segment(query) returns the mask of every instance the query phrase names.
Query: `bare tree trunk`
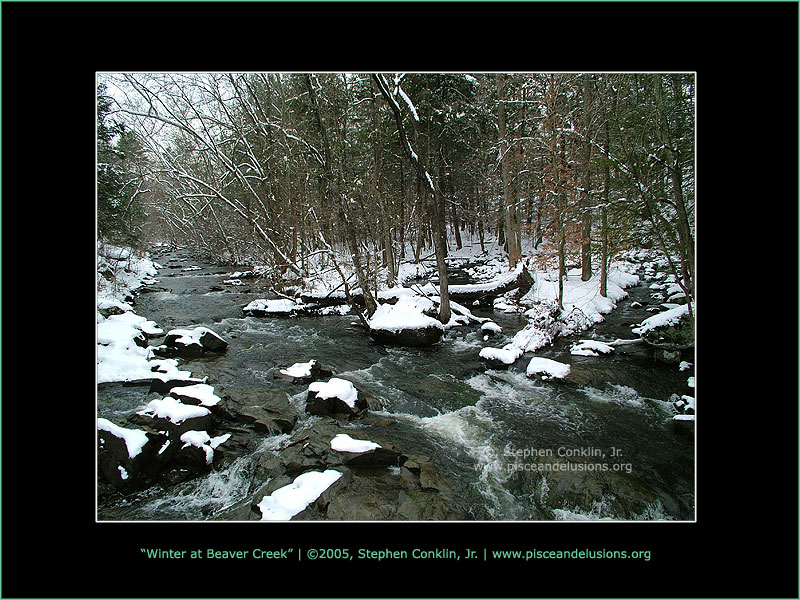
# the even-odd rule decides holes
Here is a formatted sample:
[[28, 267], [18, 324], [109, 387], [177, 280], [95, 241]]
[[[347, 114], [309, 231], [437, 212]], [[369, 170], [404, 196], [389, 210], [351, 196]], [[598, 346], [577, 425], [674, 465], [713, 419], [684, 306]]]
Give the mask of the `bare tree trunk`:
[[373, 73], [373, 78], [379, 89], [389, 105], [394, 115], [403, 150], [405, 154], [415, 168], [418, 181], [425, 187], [430, 219], [434, 232], [433, 236], [439, 277], [440, 303], [439, 320], [443, 323], [449, 322], [451, 315], [449, 298], [446, 256], [447, 248], [444, 221], [443, 198], [417, 153], [412, 149], [403, 124], [401, 111], [397, 102], [390, 92], [387, 84], [382, 75]]
[[498, 96], [498, 114], [499, 144], [501, 156], [501, 167], [504, 195], [504, 216], [505, 232], [508, 249], [509, 270], [513, 270], [521, 258], [521, 237], [516, 207], [516, 200], [513, 196], [510, 178], [510, 163], [511, 159], [510, 148], [506, 135], [504, 81], [505, 76], [499, 72], [496, 77]]
[[[335, 193], [339, 196], [339, 217], [344, 226], [345, 239], [352, 258], [355, 271], [363, 294], [368, 316], [371, 317], [377, 309], [377, 304], [370, 290], [367, 277], [362, 264], [360, 252], [353, 225], [350, 218], [347, 199], [342, 195], [340, 190]], [[324, 170], [326, 175], [323, 196], [329, 196], [334, 179], [332, 167], [332, 157], [330, 144], [326, 128], [320, 114], [319, 103], [311, 80], [311, 76], [307, 74], [305, 79], [310, 100], [323, 143], [325, 158]]]
[[610, 140], [608, 119], [606, 119], [604, 130], [605, 128], [604, 153], [605, 157], [604, 170], [604, 180], [603, 195], [601, 213], [601, 232], [602, 238], [601, 251], [600, 295], [607, 298], [607, 278], [608, 256], [608, 235], [607, 208], [609, 201], [610, 175], [609, 145]]
[[592, 153], [591, 114], [591, 106], [593, 97], [590, 76], [585, 73], [582, 77], [583, 113], [582, 117], [584, 138], [583, 174], [584, 174], [580, 196], [581, 224], [581, 245], [582, 281], [588, 281], [592, 275], [592, 252], [591, 241], [592, 219], [589, 191], [591, 176], [590, 166]]

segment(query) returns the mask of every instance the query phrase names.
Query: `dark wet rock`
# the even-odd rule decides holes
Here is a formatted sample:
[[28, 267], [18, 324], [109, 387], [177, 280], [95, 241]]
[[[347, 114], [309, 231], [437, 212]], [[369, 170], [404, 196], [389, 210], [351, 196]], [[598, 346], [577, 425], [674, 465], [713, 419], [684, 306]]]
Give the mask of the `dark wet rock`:
[[422, 327], [393, 330], [374, 328], [370, 328], [370, 336], [377, 342], [383, 344], [420, 347], [421, 346], [430, 346], [440, 341], [444, 331], [441, 326], [431, 325]]
[[208, 414], [200, 416], [188, 418], [177, 423], [166, 417], [153, 416], [137, 413], [129, 416], [127, 419], [131, 424], [159, 431], [165, 431], [173, 438], [177, 439], [185, 432], [194, 430], [199, 431], [213, 431], [216, 427], [214, 419], [209, 410]]
[[[365, 425], [360, 416], [347, 426], [331, 418], [322, 418], [310, 426], [294, 432], [291, 439], [281, 448], [262, 453], [255, 466], [251, 497], [215, 518], [222, 519], [257, 520], [262, 517], [257, 506], [264, 497], [293, 482], [299, 475], [311, 471], [335, 470], [344, 474], [315, 501], [291, 520], [438, 520], [471, 518], [455, 493], [447, 477], [442, 474], [430, 456], [410, 455], [381, 436], [379, 431]], [[331, 441], [342, 432], [355, 439], [373, 441], [382, 447], [360, 453], [342, 452], [331, 449]]]
[[130, 458], [128, 448], [123, 438], [117, 436], [110, 432], [98, 429], [98, 477], [118, 490], [124, 492], [129, 492], [144, 487], [145, 466], [153, 456], [153, 445], [148, 441], [136, 456]]
[[286, 393], [279, 389], [264, 387], [250, 387], [239, 386], [214, 389], [216, 393], [223, 401], [216, 407], [211, 407], [212, 411], [224, 418], [247, 424], [253, 427], [256, 431], [273, 434], [290, 432], [294, 427], [298, 418], [298, 414]]
[[653, 518], [653, 511], [661, 510], [666, 515], [674, 515], [680, 510], [676, 502], [666, 494], [659, 494], [643, 482], [640, 477], [623, 469], [614, 470], [610, 462], [604, 471], [602, 463], [589, 457], [577, 456], [543, 456], [531, 460], [539, 467], [528, 471], [517, 471], [513, 477], [530, 477], [529, 486], [535, 493], [538, 501], [546, 511], [561, 510], [582, 515], [590, 515], [594, 518], [611, 518], [625, 520], [634, 520], [644, 517]]
[[100, 314], [107, 318], [114, 315], [123, 315], [126, 311], [118, 306], [113, 305], [106, 307], [97, 309]]

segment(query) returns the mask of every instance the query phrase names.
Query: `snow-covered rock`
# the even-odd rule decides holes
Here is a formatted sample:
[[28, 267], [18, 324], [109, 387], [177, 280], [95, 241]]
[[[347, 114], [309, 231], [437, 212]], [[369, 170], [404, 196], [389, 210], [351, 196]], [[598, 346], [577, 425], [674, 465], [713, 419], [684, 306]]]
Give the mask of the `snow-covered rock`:
[[221, 436], [212, 437], [205, 431], [190, 430], [185, 432], [180, 436], [180, 440], [185, 443], [182, 448], [195, 447], [203, 451], [205, 455], [205, 461], [206, 465], [211, 465], [214, 458], [214, 450], [220, 445], [228, 440], [232, 434], [225, 434]]
[[192, 385], [174, 388], [170, 393], [170, 396], [187, 405], [198, 405], [209, 408], [215, 406], [221, 401], [220, 397], [214, 394], [214, 387], [207, 384], [196, 384]]
[[481, 349], [479, 356], [487, 362], [490, 368], [506, 368], [513, 364], [522, 354], [522, 350], [510, 343], [502, 348], [493, 348], [489, 347]]
[[273, 317], [289, 317], [295, 315], [298, 310], [298, 305], [295, 301], [288, 299], [256, 299], [251, 302], [242, 309], [245, 316], [262, 317], [268, 316]]
[[110, 433], [113, 436], [122, 439], [125, 443], [127, 449], [128, 457], [132, 459], [141, 453], [142, 449], [148, 441], [146, 433], [142, 430], [138, 430], [121, 427], [104, 418], [97, 418], [97, 424], [98, 430]]
[[339, 452], [356, 453], [362, 453], [381, 448], [381, 444], [366, 440], [355, 439], [346, 434], [338, 434], [331, 440], [330, 445], [331, 449]]
[[137, 414], [149, 417], [167, 419], [175, 425], [179, 425], [189, 419], [208, 416], [211, 413], [209, 409], [201, 406], [187, 405], [169, 396], [162, 399], [155, 399], [149, 402], [147, 406], [142, 411], [138, 411]]
[[170, 358], [175, 357], [193, 358], [200, 356], [206, 352], [224, 352], [229, 344], [211, 329], [199, 326], [192, 329], [173, 329], [168, 332], [163, 345], [154, 348], [153, 352], [157, 355]]
[[613, 347], [606, 343], [595, 340], [581, 340], [570, 348], [570, 352], [572, 355], [585, 356], [598, 356], [601, 354], [608, 354], [613, 351]]
[[290, 366], [278, 371], [278, 375], [288, 379], [296, 383], [306, 383], [326, 377], [330, 377], [333, 373], [331, 369], [324, 367], [316, 360], [313, 359], [303, 363], [295, 363]]
[[490, 336], [502, 334], [502, 328], [493, 321], [487, 321], [481, 325], [481, 331]]
[[533, 357], [527, 366], [526, 373], [529, 377], [539, 374], [544, 379], [562, 379], [570, 374], [570, 365], [542, 357]]
[[661, 361], [673, 364], [679, 364], [681, 357], [681, 351], [694, 346], [694, 327], [688, 313], [688, 305], [678, 305], [644, 320], [639, 326], [631, 331], [639, 334], [646, 343], [654, 348], [654, 355]]
[[436, 319], [423, 313], [433, 308], [433, 302], [423, 296], [401, 296], [394, 305], [386, 303], [380, 305], [369, 321], [370, 333], [371, 337], [379, 343], [412, 346], [426, 346], [431, 345], [439, 341], [444, 331], [444, 325]]
[[342, 472], [333, 469], [329, 469], [322, 472], [318, 471], [311, 471], [301, 474], [290, 484], [280, 488], [269, 495], [264, 496], [257, 506], [262, 516], [262, 520], [289, 520], [302, 511], [319, 498], [319, 496], [342, 476]]

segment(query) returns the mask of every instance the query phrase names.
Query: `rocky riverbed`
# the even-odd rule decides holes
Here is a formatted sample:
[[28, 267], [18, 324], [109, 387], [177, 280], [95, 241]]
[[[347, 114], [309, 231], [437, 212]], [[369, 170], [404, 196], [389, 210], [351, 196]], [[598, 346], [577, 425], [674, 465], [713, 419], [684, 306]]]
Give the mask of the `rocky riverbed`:
[[[263, 519], [265, 498], [280, 498], [303, 473], [342, 473], [293, 519], [377, 520], [569, 519], [582, 518], [651, 519], [691, 519], [693, 514], [693, 430], [676, 430], [673, 423], [678, 397], [694, 393], [685, 384], [692, 372], [654, 360], [652, 350], [642, 344], [619, 344], [610, 356], [571, 354], [576, 338], [562, 338], [536, 354], [570, 365], [569, 377], [557, 382], [526, 375], [523, 361], [497, 369], [478, 358], [479, 349], [509, 340], [526, 325], [520, 314], [486, 307], [480, 315], [498, 326], [490, 332], [473, 323], [446, 330], [441, 341], [431, 348], [390, 347], [372, 340], [350, 315], [277, 317], [247, 316], [242, 308], [269, 295], [256, 277], [231, 277], [236, 273], [172, 251], [155, 257], [163, 268], [135, 296], [135, 311], [156, 322], [162, 333], [145, 340], [161, 358], [164, 373], [184, 370], [186, 378], [101, 384], [98, 390], [98, 414], [112, 425], [99, 431], [99, 518], [116, 520]], [[605, 339], [634, 338], [630, 331], [658, 305], [646, 283], [630, 289], [630, 295], [606, 320], [581, 336]], [[312, 382], [329, 383], [333, 377], [350, 383], [356, 392], [352, 410], [317, 399]], [[377, 446], [361, 452], [335, 450], [331, 443], [341, 435]], [[138, 432], [140, 447], [134, 456], [117, 427]], [[291, 367], [312, 364], [313, 372], [291, 377]], [[582, 449], [598, 450], [594, 455], [567, 452]]]

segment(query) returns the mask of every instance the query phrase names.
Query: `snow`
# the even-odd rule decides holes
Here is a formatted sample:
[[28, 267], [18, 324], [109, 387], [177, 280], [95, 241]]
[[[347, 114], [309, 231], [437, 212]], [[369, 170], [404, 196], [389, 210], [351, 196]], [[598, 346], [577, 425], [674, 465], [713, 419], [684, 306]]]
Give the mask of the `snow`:
[[196, 406], [186, 405], [169, 396], [167, 396], [160, 400], [156, 399], [151, 401], [144, 410], [138, 412], [137, 414], [154, 417], [168, 418], [173, 424], [179, 424], [186, 420], [191, 418], [202, 417], [211, 414], [209, 410], [201, 406]]
[[485, 283], [477, 284], [452, 285], [448, 286], [448, 292], [458, 294], [471, 294], [476, 293], [491, 292], [504, 286], [516, 280], [521, 273], [524, 265], [520, 262], [513, 271], [508, 271]]
[[415, 121], [419, 122], [419, 117], [415, 107], [407, 95], [402, 88], [398, 84], [397, 89], [401, 97], [409, 108], [412, 114]]
[[566, 377], [570, 371], [570, 365], [562, 363], [549, 359], [541, 357], [533, 357], [528, 365], [526, 372], [527, 376], [532, 376], [536, 374], [543, 373], [543, 378], [555, 378], [560, 379]]
[[357, 399], [357, 391], [354, 385], [349, 381], [338, 378], [331, 378], [327, 383], [323, 382], [314, 382], [308, 387], [309, 392], [315, 392], [317, 398], [321, 399], [336, 398], [340, 399], [351, 408], [355, 408], [355, 403]]
[[691, 421], [691, 422], [695, 421], [695, 415], [674, 415], [672, 420], [679, 421]]
[[[582, 281], [580, 269], [570, 270], [563, 284], [563, 313], [578, 312], [584, 316], [587, 326], [604, 321], [602, 315], [610, 313], [616, 306], [618, 301], [629, 295], [624, 289], [639, 283], [639, 277], [624, 270], [625, 265], [614, 262], [608, 273], [606, 298], [600, 295], [600, 274], [596, 273], [587, 281]], [[531, 274], [535, 282], [528, 293], [519, 300], [521, 304], [547, 301], [558, 302], [558, 276], [554, 273], [538, 271]]]
[[194, 384], [196, 385], [182, 386], [176, 393], [194, 398], [200, 401], [200, 404], [207, 407], [214, 406], [220, 402], [221, 398], [215, 395], [213, 386], [206, 384]]
[[679, 365], [679, 370], [681, 371], [688, 370], [692, 365], [693, 364], [687, 361], [681, 361]]
[[[614, 262], [608, 272], [607, 297], [599, 296], [600, 278], [598, 273], [587, 281], [582, 281], [579, 268], [571, 270], [563, 282], [563, 311], [557, 311], [558, 285], [557, 271], [530, 271], [534, 282], [531, 288], [519, 301], [519, 305], [532, 307], [523, 313], [530, 322], [514, 336], [510, 343], [501, 348], [484, 348], [479, 355], [483, 358], [493, 358], [510, 365], [526, 352], [534, 352], [551, 343], [557, 336], [574, 334], [602, 321], [603, 316], [615, 308], [616, 302], [628, 296], [624, 288], [637, 284], [639, 277], [626, 271], [634, 267], [630, 263]], [[518, 308], [503, 297], [498, 297], [494, 305], [495, 311], [501, 307], [518, 312]], [[498, 279], [481, 286], [496, 288]], [[576, 348], [582, 355], [584, 350], [595, 352], [596, 348]], [[514, 272], [508, 272], [503, 277], [515, 277]], [[479, 289], [479, 286], [466, 286]]]
[[514, 347], [513, 344], [508, 344], [502, 348], [484, 348], [480, 351], [479, 356], [484, 359], [489, 360], [493, 360], [501, 362], [505, 364], [513, 364], [522, 354], [519, 348]]
[[305, 509], [336, 481], [342, 476], [341, 472], [331, 469], [324, 471], [309, 471], [297, 477], [292, 483], [277, 490], [271, 494], [263, 497], [262, 501], [257, 505], [261, 512], [263, 520], [288, 520]]
[[375, 442], [355, 439], [346, 434], [338, 434], [331, 440], [330, 445], [331, 449], [341, 452], [356, 453], [362, 453], [382, 447]]
[[420, 329], [432, 327], [444, 330], [443, 323], [422, 313], [432, 307], [434, 302], [421, 296], [404, 295], [400, 297], [395, 305], [386, 303], [380, 305], [369, 321], [370, 329], [395, 332], [406, 329]]
[[281, 369], [279, 372], [284, 375], [295, 378], [311, 377], [311, 368], [316, 364], [317, 360], [312, 360], [305, 363], [295, 363], [291, 366], [285, 369]]
[[680, 305], [676, 307], [650, 317], [641, 322], [640, 326], [633, 331], [641, 335], [655, 328], [677, 324], [683, 316], [688, 313], [688, 305]]
[[177, 336], [175, 342], [184, 345], [191, 345], [195, 344], [202, 345], [200, 339], [204, 334], [209, 334], [221, 340], [223, 339], [220, 336], [210, 329], [202, 326], [198, 326], [193, 329], [175, 329], [168, 331], [167, 336]]
[[253, 310], [263, 311], [267, 313], [290, 313], [297, 305], [297, 303], [288, 299], [274, 299], [270, 300], [264, 299], [256, 299], [243, 308], [244, 311]]
[[502, 332], [502, 328], [493, 321], [489, 321], [482, 324], [481, 330], [485, 332], [492, 332], [498, 334]]
[[146, 433], [142, 430], [127, 429], [119, 426], [104, 418], [97, 418], [98, 430], [106, 431], [119, 438], [125, 441], [129, 457], [132, 459], [138, 455], [148, 440]]
[[397, 273], [397, 279], [402, 285], [413, 280], [423, 278], [429, 276], [433, 271], [433, 269], [421, 263], [416, 263], [404, 262], [399, 265]]
[[688, 378], [687, 383], [688, 387], [693, 388], [695, 387], [695, 379], [693, 376]]
[[206, 454], [206, 463], [210, 465], [213, 461], [214, 449], [229, 439], [232, 434], [226, 434], [212, 438], [206, 431], [190, 430], [181, 435], [180, 440], [184, 442], [184, 448], [190, 446], [194, 446], [204, 450]]
[[591, 356], [599, 356], [598, 353], [607, 354], [613, 351], [613, 347], [606, 343], [594, 340], [580, 340], [578, 343], [572, 346], [570, 352], [572, 355]]

